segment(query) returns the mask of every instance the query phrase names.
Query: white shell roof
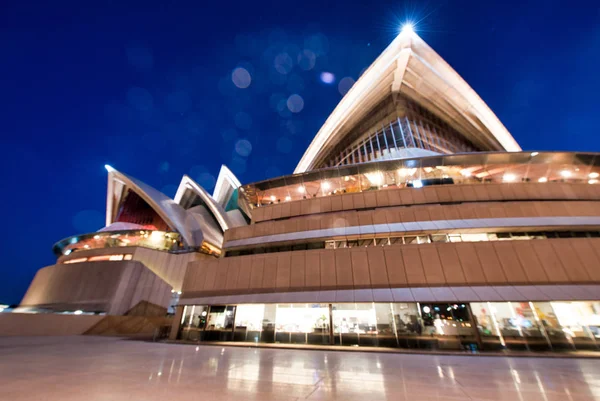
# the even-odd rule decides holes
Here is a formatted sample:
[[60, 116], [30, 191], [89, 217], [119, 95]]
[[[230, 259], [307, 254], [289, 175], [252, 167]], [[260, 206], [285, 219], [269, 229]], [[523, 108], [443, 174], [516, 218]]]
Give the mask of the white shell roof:
[[294, 173], [301, 173], [314, 169], [321, 159], [371, 110], [392, 94], [402, 94], [416, 101], [451, 124], [472, 141], [486, 144], [492, 150], [521, 151], [520, 147], [508, 131], [493, 112], [459, 74], [413, 31], [407, 30], [398, 35], [393, 41], [364, 73], [339, 103], [316, 135], [297, 166]]

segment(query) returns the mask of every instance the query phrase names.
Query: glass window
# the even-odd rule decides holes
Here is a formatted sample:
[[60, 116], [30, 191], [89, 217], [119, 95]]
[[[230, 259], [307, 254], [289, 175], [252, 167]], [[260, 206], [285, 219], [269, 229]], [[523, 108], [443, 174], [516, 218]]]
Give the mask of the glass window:
[[[375, 309], [373, 303], [361, 303], [357, 304], [351, 303], [343, 304], [333, 304], [332, 307], [334, 336], [336, 344], [349, 345], [358, 345], [360, 344], [369, 345], [368, 343], [374, 342], [374, 337], [377, 333], [377, 321]], [[361, 335], [363, 336], [362, 342]]]
[[339, 248], [346, 248], [347, 246], [347, 242], [344, 240], [340, 241], [336, 241], [336, 246], [334, 247]]
[[389, 239], [387, 238], [380, 238], [376, 239], [376, 245], [379, 246], [384, 246], [389, 245]]
[[404, 238], [404, 243], [407, 244], [418, 244], [418, 237], [414, 236], [407, 236], [405, 237]]
[[540, 327], [539, 318], [535, 313], [527, 302], [510, 302], [506, 303], [490, 303], [491, 307], [497, 318], [498, 325], [507, 348], [512, 349], [546, 349], [549, 347], [548, 340]]
[[559, 322], [551, 304], [547, 302], [541, 302], [533, 304], [540, 323], [544, 330], [551, 344], [553, 349], [572, 349], [573, 345], [571, 340], [566, 334]]
[[462, 242], [461, 235], [459, 234], [448, 234], [448, 238], [450, 242]]
[[552, 302], [551, 305], [557, 319], [563, 330], [572, 341], [577, 349], [595, 349], [597, 340], [600, 339], [600, 302]]
[[431, 337], [434, 342], [431, 346], [436, 348], [459, 349], [470, 346], [475, 343], [474, 329], [471, 324], [468, 309], [466, 304], [420, 304], [420, 308], [423, 325], [423, 334]]
[[429, 236], [425, 235], [426, 236], [418, 236], [417, 239], [418, 243], [421, 244], [429, 243]]
[[207, 320], [207, 330], [218, 330], [231, 329], [233, 326], [233, 322], [235, 306], [213, 305], [210, 309]]
[[477, 328], [480, 334], [483, 344], [485, 350], [489, 350], [500, 349], [504, 347], [504, 341], [500, 333], [496, 316], [495, 315], [494, 310], [489, 302], [485, 303], [472, 303], [470, 304], [472, 312], [476, 319]]
[[390, 245], [403, 244], [403, 238], [401, 237], [394, 237], [390, 238]]
[[235, 317], [235, 334], [234, 341], [246, 341], [259, 342], [260, 340], [263, 323], [265, 306], [264, 304], [245, 304], [241, 305], [238, 305]]
[[275, 321], [276, 337], [276, 341], [282, 343], [329, 344], [329, 308], [328, 304], [278, 304], [276, 307], [276, 317]]
[[205, 327], [208, 307], [203, 305], [186, 305], [184, 308], [184, 312], [180, 328], [179, 338], [184, 340], [193, 341], [199, 341], [203, 338], [201, 335]]
[[463, 242], [471, 242], [488, 241], [488, 238], [487, 234], [483, 233], [475, 233], [473, 234], [461, 234], [461, 238]]
[[436, 235], [431, 235], [431, 241], [434, 242], [446, 242], [448, 241], [447, 236], [446, 234], [434, 234]]

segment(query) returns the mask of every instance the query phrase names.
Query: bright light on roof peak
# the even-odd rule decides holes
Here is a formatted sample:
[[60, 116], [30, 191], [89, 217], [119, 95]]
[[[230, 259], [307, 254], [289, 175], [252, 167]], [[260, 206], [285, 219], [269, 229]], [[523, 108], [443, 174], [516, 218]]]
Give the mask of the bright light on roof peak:
[[414, 33], [415, 31], [415, 27], [413, 23], [409, 21], [408, 21], [404, 23], [401, 28], [401, 33]]
[[107, 171], [110, 172], [114, 171], [114, 168], [111, 166], [107, 164], [104, 165], [104, 166]]

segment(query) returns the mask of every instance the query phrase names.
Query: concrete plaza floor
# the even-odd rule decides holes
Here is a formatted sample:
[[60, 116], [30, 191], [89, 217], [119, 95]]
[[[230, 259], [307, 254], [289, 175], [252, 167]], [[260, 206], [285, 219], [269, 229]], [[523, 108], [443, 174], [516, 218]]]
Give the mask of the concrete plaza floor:
[[244, 348], [155, 343], [100, 337], [79, 336], [73, 337], [0, 337], [0, 400], [39, 400], [58, 401], [87, 400], [241, 400], [396, 400], [401, 401], [466, 400], [573, 401], [600, 400], [600, 359], [588, 359], [429, 355]]

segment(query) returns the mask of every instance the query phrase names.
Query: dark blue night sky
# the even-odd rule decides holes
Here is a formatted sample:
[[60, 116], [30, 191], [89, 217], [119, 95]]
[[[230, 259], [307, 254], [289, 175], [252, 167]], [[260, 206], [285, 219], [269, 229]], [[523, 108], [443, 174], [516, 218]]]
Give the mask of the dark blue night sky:
[[[292, 172], [310, 141], [347, 89], [395, 36], [400, 23], [408, 17], [425, 19], [417, 25], [417, 32], [466, 79], [501, 119], [524, 149], [600, 151], [600, 136], [597, 128], [600, 108], [600, 7], [596, 1], [409, 1], [241, 1], [213, 2], [172, 0], [129, 2], [104, 1], [40, 2], [6, 0], [0, 1], [0, 129], [2, 134], [1, 187], [4, 229], [0, 275], [0, 303], [18, 303], [37, 269], [55, 262], [50, 246], [59, 239], [78, 233], [94, 231], [103, 226], [106, 197], [106, 163], [173, 196], [182, 174], [188, 174], [211, 191], [221, 164], [227, 164], [244, 183]], [[239, 66], [250, 72], [251, 84], [243, 90], [234, 86], [231, 72]], [[321, 72], [333, 73], [336, 81], [327, 85], [319, 79]], [[295, 93], [294, 100], [291, 113], [285, 101]], [[242, 87], [248, 83], [247, 76], [238, 76]]]

